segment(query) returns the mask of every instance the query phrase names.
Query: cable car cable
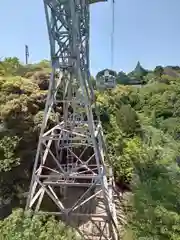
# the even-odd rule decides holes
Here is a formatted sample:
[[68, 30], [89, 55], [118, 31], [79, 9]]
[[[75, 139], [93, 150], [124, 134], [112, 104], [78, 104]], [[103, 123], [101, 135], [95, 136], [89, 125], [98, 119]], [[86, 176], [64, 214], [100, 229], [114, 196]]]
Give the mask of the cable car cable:
[[113, 69], [114, 65], [113, 67], [114, 63], [114, 38], [115, 24], [115, 0], [112, 0], [112, 25], [111, 40], [111, 69]]

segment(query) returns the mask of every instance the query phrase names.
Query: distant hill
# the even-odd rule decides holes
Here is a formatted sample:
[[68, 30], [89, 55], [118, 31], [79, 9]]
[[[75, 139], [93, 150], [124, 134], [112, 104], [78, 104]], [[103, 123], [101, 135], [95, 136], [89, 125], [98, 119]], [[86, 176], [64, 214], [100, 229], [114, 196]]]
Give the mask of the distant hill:
[[[116, 82], [117, 84], [128, 85], [142, 85], [155, 80], [156, 82], [157, 78], [155, 77], [159, 77], [163, 75], [168, 76], [175, 79], [178, 78], [180, 78], [180, 67], [178, 66], [166, 66], [164, 67], [160, 66], [156, 66], [154, 70], [148, 70], [142, 67], [142, 66], [139, 61], [134, 69], [134, 70], [128, 73], [127, 74], [122, 71], [121, 71], [117, 73], [115, 71], [111, 70], [108, 69], [111, 75], [111, 72], [115, 73], [116, 77]], [[103, 71], [102, 71], [98, 73], [96, 77], [96, 81], [98, 78], [100, 74], [101, 76]], [[159, 81], [166, 81], [166, 77], [162, 79], [160, 77]]]
[[164, 75], [167, 75], [171, 77], [179, 78], [180, 76], [180, 69], [177, 68], [179, 67], [166, 66], [168, 67], [164, 67]]
[[117, 83], [127, 85], [135, 85], [144, 84], [148, 82], [148, 81], [144, 80], [148, 77], [145, 77], [150, 74], [151, 76], [152, 74], [156, 75], [156, 68], [158, 68], [162, 69], [161, 72], [162, 70], [161, 74], [168, 76], [172, 78], [180, 78], [180, 67], [178, 66], [166, 66], [164, 67], [158, 66], [152, 71], [144, 69], [141, 65], [140, 62], [138, 62], [134, 70], [131, 72], [127, 74], [120, 72], [118, 74], [118, 79]]

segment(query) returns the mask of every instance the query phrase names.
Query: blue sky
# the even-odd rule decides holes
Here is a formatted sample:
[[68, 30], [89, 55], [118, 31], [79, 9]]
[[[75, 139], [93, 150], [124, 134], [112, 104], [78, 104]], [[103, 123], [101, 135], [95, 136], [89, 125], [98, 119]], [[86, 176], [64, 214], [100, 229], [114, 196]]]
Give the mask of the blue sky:
[[[115, 0], [115, 9], [114, 62], [113, 68], [118, 71], [122, 70], [126, 72], [131, 71], [139, 60], [144, 67], [149, 69], [153, 68], [157, 65], [180, 65], [180, 29], [179, 31], [180, 16], [179, 12], [180, 8], [180, 0]], [[30, 62], [35, 62], [40, 60], [49, 58], [49, 45], [43, 6], [43, 0], [19, 0], [17, 1], [7, 0], [1, 2], [0, 13], [0, 20], [1, 24], [0, 35], [0, 57], [15, 56], [19, 57], [21, 61], [24, 61], [24, 45], [28, 43], [30, 54]], [[111, 68], [110, 36], [111, 30], [111, 0], [109, 2], [94, 4], [91, 8], [91, 24], [90, 53], [91, 71], [93, 75], [104, 68]]]

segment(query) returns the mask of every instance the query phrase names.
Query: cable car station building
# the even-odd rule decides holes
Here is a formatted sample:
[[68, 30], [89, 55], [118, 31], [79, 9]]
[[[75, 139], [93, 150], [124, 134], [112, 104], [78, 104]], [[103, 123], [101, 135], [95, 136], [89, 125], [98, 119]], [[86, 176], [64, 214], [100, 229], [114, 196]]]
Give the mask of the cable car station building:
[[105, 69], [101, 71], [96, 75], [96, 83], [97, 89], [111, 89], [116, 87], [117, 81], [116, 83], [117, 73], [115, 71], [107, 69]]

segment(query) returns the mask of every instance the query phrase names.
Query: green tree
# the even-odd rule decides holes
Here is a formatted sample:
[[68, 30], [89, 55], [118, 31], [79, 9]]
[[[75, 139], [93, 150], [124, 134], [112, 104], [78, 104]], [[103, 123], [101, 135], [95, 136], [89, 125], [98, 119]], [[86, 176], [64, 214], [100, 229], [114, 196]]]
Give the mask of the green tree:
[[2, 61], [1, 62], [0, 67], [1, 71], [1, 75], [15, 75], [17, 71], [20, 67], [21, 65], [19, 59], [16, 57], [9, 57], [7, 58], [6, 58]]
[[154, 72], [157, 77], [161, 77], [163, 75], [164, 71], [163, 67], [161, 66], [156, 66], [156, 69], [155, 67]]
[[76, 240], [80, 239], [75, 233], [72, 229], [67, 228], [62, 222], [57, 221], [52, 217], [41, 216], [39, 215], [32, 216], [31, 212], [25, 212], [21, 209], [17, 209], [7, 218], [4, 221], [0, 221], [1, 237], [2, 240], [48, 240], [54, 238], [52, 239], [59, 240], [70, 240], [68, 239]]

